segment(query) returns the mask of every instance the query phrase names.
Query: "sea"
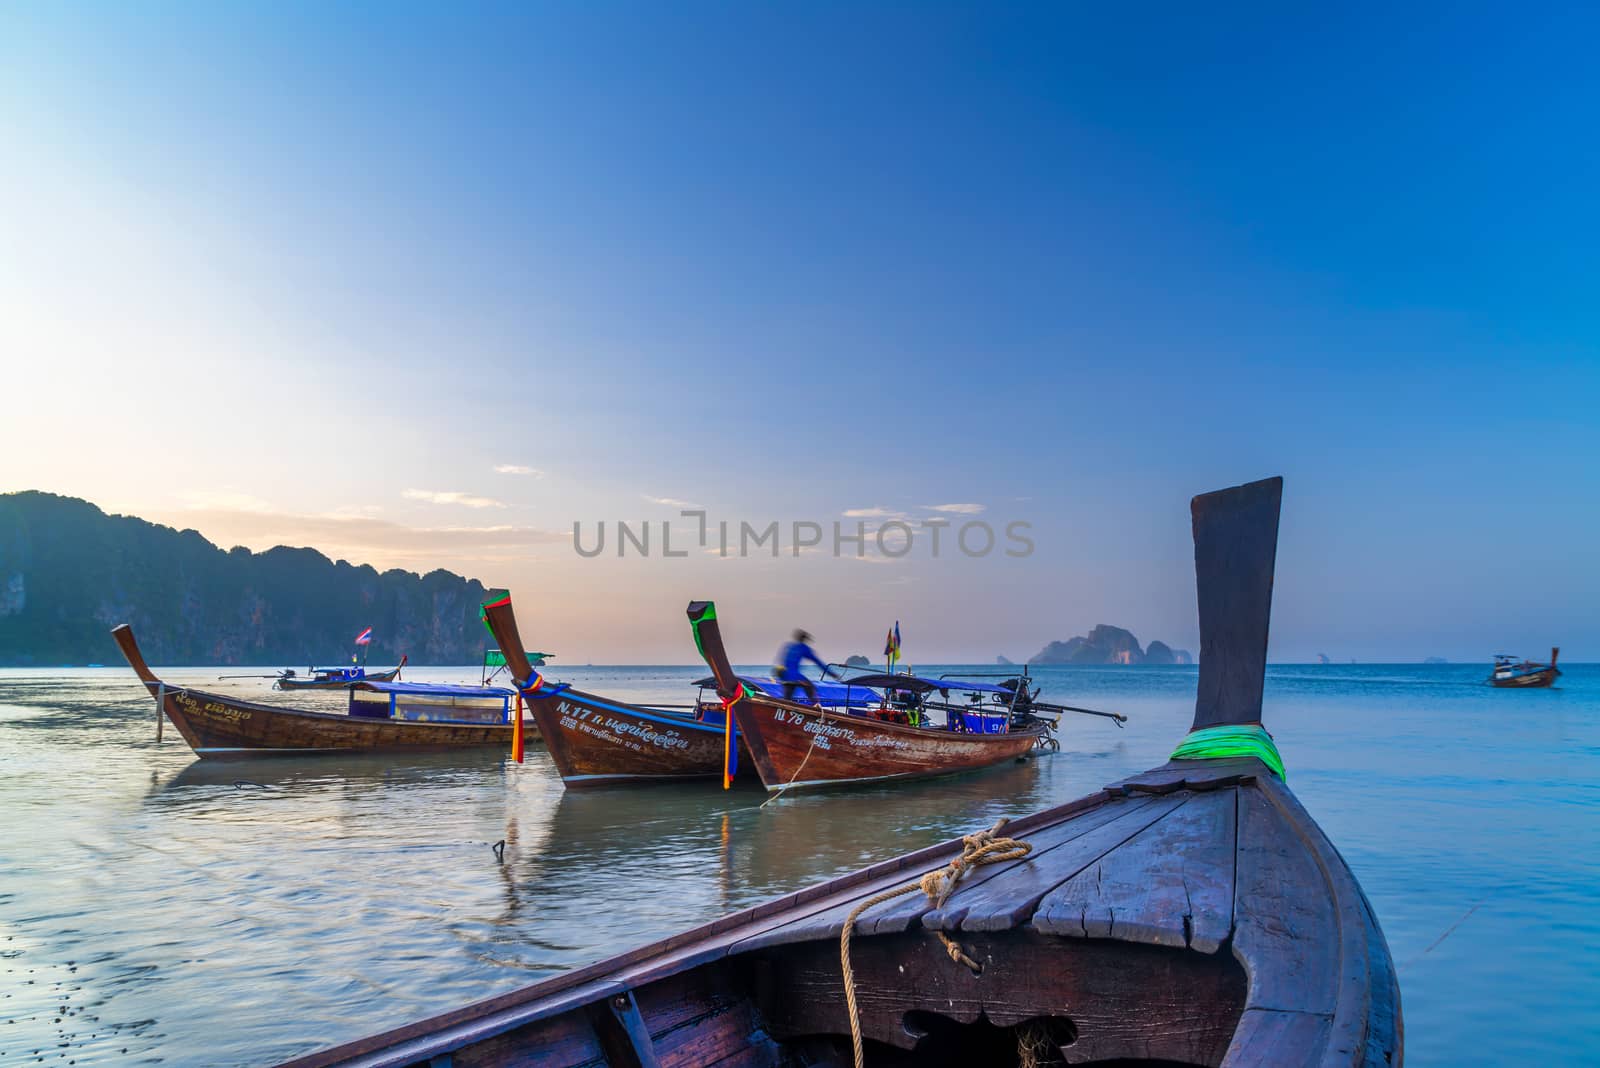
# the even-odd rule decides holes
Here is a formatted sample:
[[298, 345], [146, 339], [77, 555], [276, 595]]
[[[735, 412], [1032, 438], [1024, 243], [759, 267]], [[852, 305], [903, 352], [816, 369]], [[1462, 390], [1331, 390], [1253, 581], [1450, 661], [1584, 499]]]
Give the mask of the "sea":
[[[1073, 798], [1164, 761], [1192, 717], [1195, 668], [1036, 668], [1046, 699], [1127, 714], [1128, 724], [1068, 714], [1057, 753], [990, 771], [928, 782], [789, 794], [770, 805], [759, 787], [722, 791], [717, 783], [566, 792], [538, 744], [520, 766], [501, 754], [197, 760], [169, 723], [158, 743], [154, 703], [126, 668], [0, 670], [0, 1065], [266, 1065], [500, 994], [858, 867]], [[1268, 668], [1265, 709], [1295, 792], [1347, 859], [1374, 906], [1399, 970], [1409, 1065], [1600, 1065], [1600, 665], [1573, 664], [1550, 691], [1499, 691], [1484, 685], [1487, 665], [1283, 665]], [[624, 700], [686, 702], [703, 668], [596, 667], [556, 671], [557, 679]], [[262, 699], [341, 706], [339, 696], [273, 694], [266, 679], [217, 680], [243, 669], [163, 669], [170, 682]], [[477, 681], [478, 668], [407, 669], [415, 681]]]

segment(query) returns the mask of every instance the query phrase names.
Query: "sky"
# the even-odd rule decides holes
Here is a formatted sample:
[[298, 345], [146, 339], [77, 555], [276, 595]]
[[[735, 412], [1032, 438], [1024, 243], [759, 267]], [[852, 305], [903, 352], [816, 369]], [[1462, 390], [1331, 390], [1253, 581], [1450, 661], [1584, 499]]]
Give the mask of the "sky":
[[[686, 601], [715, 598], [734, 658], [759, 663], [797, 625], [830, 657], [874, 655], [897, 618], [910, 663], [1021, 658], [1105, 621], [1189, 650], [1198, 646], [1187, 500], [1193, 494], [1278, 473], [1286, 478], [1270, 655], [1275, 661], [1481, 659], [1502, 650], [1600, 661], [1600, 147], [1594, 14], [1536, 6], [1147, 7], [799, 4], [563, 5], [17, 4], [0, 6], [0, 490], [46, 489], [255, 549], [287, 542], [374, 566], [451, 570], [512, 589], [528, 641], [572, 663], [690, 662]], [[790, 551], [792, 523], [874, 529], [894, 519], [913, 529], [909, 553]], [[719, 554], [717, 522], [780, 523], [780, 556]], [[957, 528], [978, 521], [997, 531], [996, 551], [973, 558], [949, 548]], [[615, 556], [617, 520], [654, 526], [653, 555]], [[1031, 554], [1005, 556], [1012, 522], [1026, 523]], [[685, 507], [705, 510], [712, 534], [703, 550]], [[924, 520], [952, 520], [935, 559]], [[609, 525], [607, 551], [586, 559], [580, 546]], [[662, 522], [688, 554], [661, 557]]]

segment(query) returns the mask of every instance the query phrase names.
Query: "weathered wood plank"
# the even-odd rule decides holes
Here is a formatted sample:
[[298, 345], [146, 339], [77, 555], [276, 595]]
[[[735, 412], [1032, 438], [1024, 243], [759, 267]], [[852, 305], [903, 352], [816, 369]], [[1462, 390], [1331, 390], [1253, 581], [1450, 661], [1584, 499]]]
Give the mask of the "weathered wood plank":
[[1252, 756], [1198, 761], [1173, 761], [1106, 786], [1106, 792], [1118, 796], [1136, 793], [1168, 793], [1180, 790], [1201, 791], [1226, 788], [1253, 781], [1258, 775], [1270, 773], [1262, 762]]
[[1388, 948], [1369, 904], [1343, 858], [1290, 790], [1277, 779], [1260, 783], [1260, 792], [1275, 804], [1286, 824], [1297, 830], [1308, 856], [1318, 865], [1325, 882], [1327, 895], [1337, 919], [1335, 957], [1327, 962], [1337, 981], [1336, 1005], [1323, 1064], [1327, 1067], [1385, 1063], [1402, 1049], [1403, 1039], [1398, 989]]
[[[970, 935], [964, 942], [983, 967], [981, 976], [950, 960], [940, 944], [926, 932], [912, 931], [863, 940], [852, 946], [861, 1024], [865, 1037], [902, 1049], [927, 1050], [953, 1038], [942, 1022], [968, 1025], [981, 1017], [1001, 1029], [1046, 1017], [1071, 1022], [1078, 1040], [1061, 1051], [1068, 1063], [1135, 1058], [1205, 1065], [1219, 1064], [1237, 1023], [1244, 995], [1244, 976], [1236, 961], [1226, 955], [1208, 956], [1161, 947], [1103, 942], [1069, 942], [1023, 929]], [[776, 1037], [849, 1033], [836, 946], [803, 942], [767, 951], [756, 998]]]
[[1031, 926], [1044, 933], [1091, 938], [1108, 938], [1216, 952], [1232, 931], [1236, 837], [1236, 789], [1194, 794], [1180, 807], [1041, 899]]
[[724, 967], [716, 966], [677, 975], [635, 991], [636, 1001], [650, 1036], [653, 1053], [661, 1068], [699, 1068], [703, 1066], [778, 1065], [782, 1053], [768, 1034], [747, 989], [738, 989]]
[[1327, 1045], [1330, 1019], [1327, 1015], [1250, 1008], [1245, 1010], [1223, 1062], [1224, 1068], [1283, 1068], [1288, 1065], [1316, 1065]]
[[[536, 1064], [553, 1068], [606, 1068], [607, 1062], [599, 1039], [584, 1013], [573, 1012], [496, 1035], [448, 1056], [451, 1068], [531, 1068]], [[403, 1064], [411, 1062], [397, 1061], [388, 1063]]]
[[[905, 872], [871, 891], [855, 893], [828, 908], [797, 917], [782, 927], [768, 930], [738, 943], [736, 952], [811, 939], [838, 940], [845, 918], [861, 901], [880, 892], [904, 884], [948, 862], [948, 857], [921, 870]], [[1035, 849], [1021, 864], [1046, 864], [1050, 851], [1128, 812], [1148, 806], [1150, 798], [1107, 803], [1066, 820], [1023, 835]], [[857, 936], [908, 930], [930, 909], [926, 896], [919, 890], [868, 909], [857, 921]], [[1013, 865], [990, 865], [970, 871], [956, 891], [956, 898], [972, 893], [979, 886], [996, 877]]]
[[1363, 1068], [1398, 1068], [1403, 1058], [1404, 1028], [1398, 981], [1385, 937], [1363, 892], [1362, 900], [1367, 916], [1368, 955], [1373, 964], [1368, 1024], [1360, 1059], [1356, 1061]]
[[1239, 803], [1234, 950], [1251, 977], [1249, 1008], [1329, 1015], [1335, 1010], [1340, 959], [1339, 921], [1325, 876], [1296, 828], [1289, 823], [1271, 797], [1258, 787], [1239, 790]]
[[1188, 795], [1172, 795], [1150, 798], [1147, 803], [1113, 802], [1123, 812], [1045, 854], [1036, 864], [1031, 857], [1019, 863], [1003, 866], [995, 876], [965, 892], [958, 891], [942, 910], [933, 910], [922, 916], [922, 926], [934, 930], [1000, 931], [1026, 922], [1043, 896], [1183, 804]]

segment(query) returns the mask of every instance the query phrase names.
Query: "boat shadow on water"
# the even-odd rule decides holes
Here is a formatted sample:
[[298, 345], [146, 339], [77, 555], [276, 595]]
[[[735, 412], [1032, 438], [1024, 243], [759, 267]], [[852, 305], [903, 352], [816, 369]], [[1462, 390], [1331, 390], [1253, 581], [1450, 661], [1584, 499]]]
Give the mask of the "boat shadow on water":
[[322, 787], [331, 782], [355, 788], [391, 786], [408, 782], [438, 784], [442, 779], [482, 779], [504, 773], [507, 761], [504, 754], [488, 750], [411, 753], [398, 760], [393, 754], [355, 754], [299, 756], [284, 756], [246, 761], [194, 761], [152, 787], [151, 795], [172, 797], [197, 788], [221, 787], [291, 791], [306, 787]]

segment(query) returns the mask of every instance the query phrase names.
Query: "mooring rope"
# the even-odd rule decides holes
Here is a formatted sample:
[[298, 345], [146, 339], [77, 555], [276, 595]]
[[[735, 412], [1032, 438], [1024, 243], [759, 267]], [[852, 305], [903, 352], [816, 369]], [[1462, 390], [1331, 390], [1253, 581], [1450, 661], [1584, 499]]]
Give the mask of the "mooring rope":
[[764, 808], [782, 797], [798, 778], [816, 747], [817, 741], [821, 734], [821, 726], [826, 722], [819, 709], [817, 717], [818, 730], [812, 733], [812, 740], [803, 758], [788, 783], [786, 783], [759, 807]]
[[[853, 972], [850, 960], [850, 944], [855, 922], [862, 913], [876, 905], [921, 889], [934, 910], [942, 908], [963, 876], [974, 867], [1020, 859], [1031, 852], [1032, 844], [997, 835], [1009, 820], [1001, 818], [992, 828], [962, 837], [962, 853], [946, 864], [898, 888], [875, 895], [855, 907], [846, 918], [841, 936], [842, 977], [851, 1027], [855, 1067], [864, 1068], [864, 1054]], [[976, 974], [982, 967], [968, 955], [958, 942], [941, 931], [934, 931], [953, 961], [963, 964]]]

